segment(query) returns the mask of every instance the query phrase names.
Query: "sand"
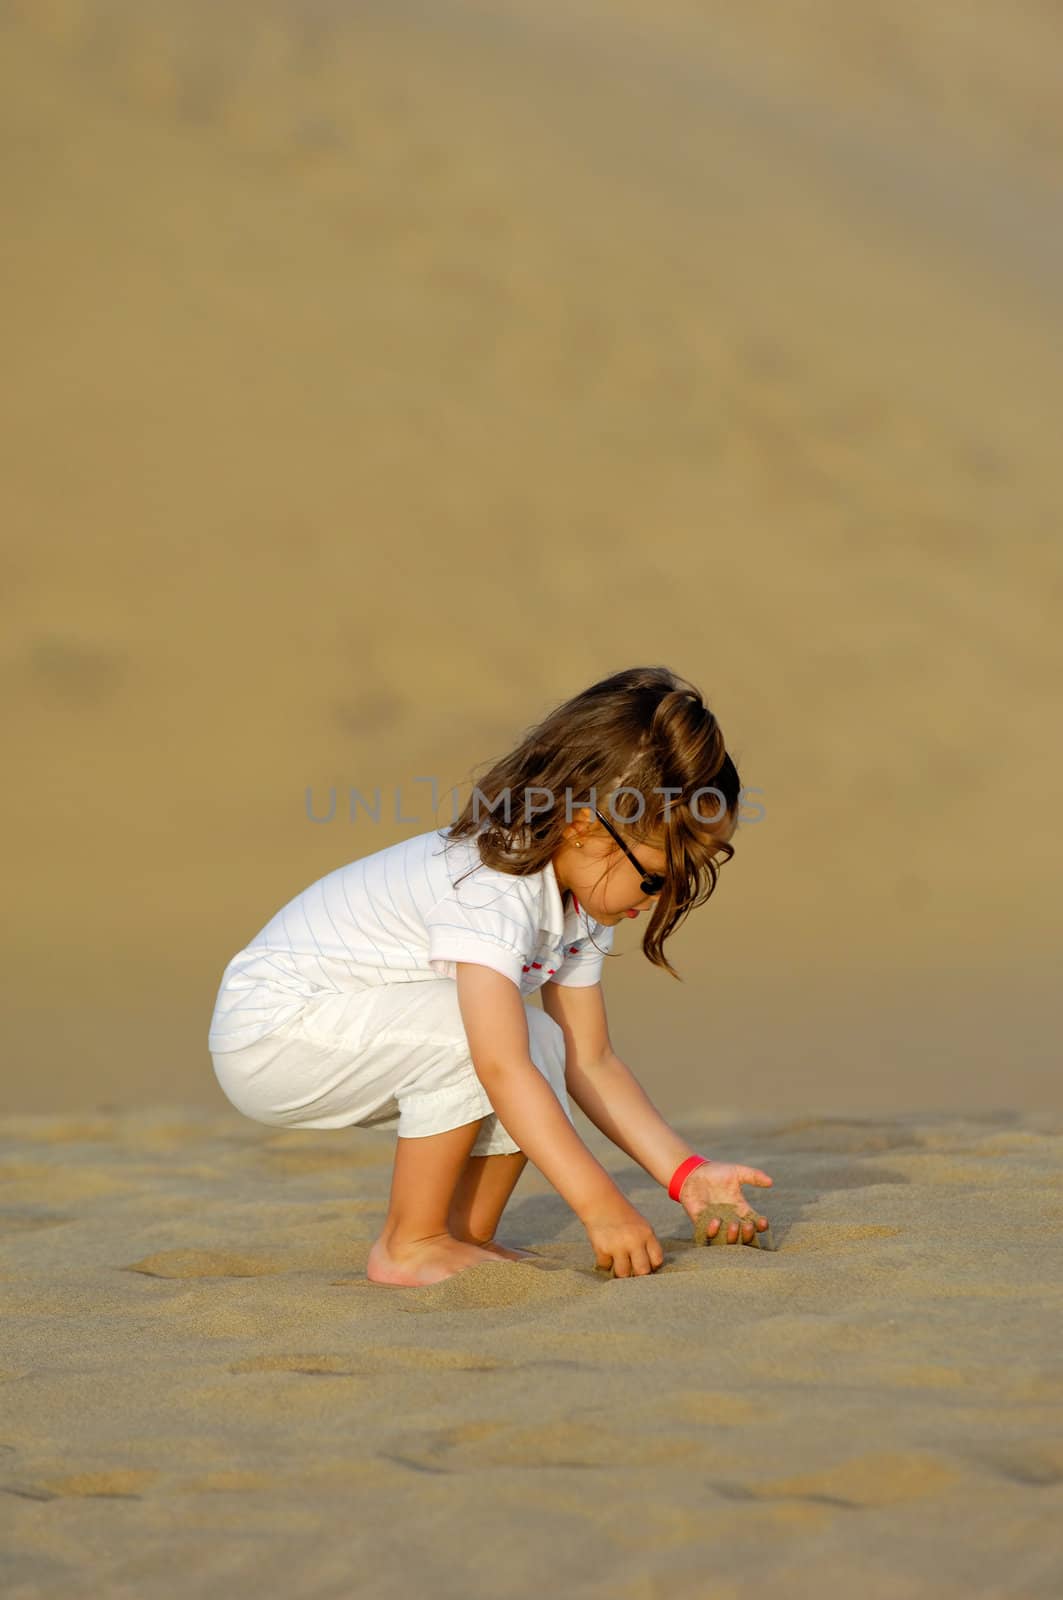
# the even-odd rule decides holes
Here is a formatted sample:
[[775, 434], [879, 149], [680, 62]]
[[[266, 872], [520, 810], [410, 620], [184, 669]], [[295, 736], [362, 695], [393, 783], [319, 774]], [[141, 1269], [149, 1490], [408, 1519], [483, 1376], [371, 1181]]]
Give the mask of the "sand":
[[365, 1257], [386, 1205], [392, 1144], [386, 1134], [273, 1132], [236, 1117], [176, 1107], [108, 1115], [6, 1117], [0, 1127], [3, 1257], [0, 1327], [0, 1478], [6, 1596], [224, 1594], [524, 1596], [539, 1592], [545, 1566], [564, 1595], [748, 1597], [752, 1580], [787, 1597], [829, 1585], [870, 1597], [1055, 1596], [1063, 1572], [1062, 1121], [1046, 1114], [848, 1120], [689, 1113], [683, 1123], [702, 1145], [762, 1166], [776, 1181], [764, 1204], [778, 1249], [697, 1248], [682, 1210], [601, 1138], [592, 1146], [657, 1230], [667, 1257], [657, 1274], [628, 1281], [602, 1278], [578, 1221], [532, 1168], [523, 1175], [498, 1237], [542, 1253], [539, 1261], [483, 1266], [423, 1289], [383, 1289], [364, 1278]]
[[[692, 1238], [695, 1244], [716, 1247], [728, 1247], [728, 1228], [732, 1221], [741, 1221], [747, 1213], [735, 1205], [717, 1204], [701, 1213], [694, 1221]], [[770, 1224], [767, 1229], [759, 1230], [755, 1229], [749, 1247], [771, 1250], [776, 1249]], [[720, 1218], [720, 1227], [711, 1238], [708, 1234], [708, 1228], [716, 1218]], [[756, 1208], [752, 1198], [749, 1203]]]

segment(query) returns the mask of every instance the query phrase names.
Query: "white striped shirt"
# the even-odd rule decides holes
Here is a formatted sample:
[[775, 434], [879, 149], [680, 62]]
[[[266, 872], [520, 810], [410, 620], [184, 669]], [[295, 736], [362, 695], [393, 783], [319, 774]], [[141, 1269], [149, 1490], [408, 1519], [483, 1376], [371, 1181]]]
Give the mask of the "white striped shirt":
[[600, 981], [604, 955], [612, 948], [614, 926], [599, 923], [577, 905], [564, 906], [552, 862], [536, 873], [520, 877], [483, 865], [475, 839], [448, 840], [445, 828], [406, 839], [332, 871], [292, 898], [228, 964], [222, 977], [209, 1030], [208, 1047], [214, 1053], [238, 1049], [295, 1017], [313, 996], [390, 983], [456, 978], [456, 962], [476, 962], [504, 973], [526, 998], [547, 982], [586, 987]]

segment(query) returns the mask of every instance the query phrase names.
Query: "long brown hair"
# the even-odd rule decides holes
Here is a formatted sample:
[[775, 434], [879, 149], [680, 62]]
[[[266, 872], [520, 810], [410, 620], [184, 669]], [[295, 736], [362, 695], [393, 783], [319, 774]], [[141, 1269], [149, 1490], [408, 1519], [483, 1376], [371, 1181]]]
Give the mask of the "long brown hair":
[[[666, 879], [642, 941], [646, 959], [680, 978], [664, 954], [665, 941], [695, 908], [705, 903], [714, 891], [720, 869], [714, 851], [729, 861], [735, 850], [721, 838], [736, 823], [741, 784], [718, 723], [699, 690], [665, 666], [628, 668], [603, 679], [562, 703], [525, 732], [518, 745], [479, 779], [459, 818], [442, 832], [451, 839], [476, 837], [483, 864], [520, 877], [541, 871], [565, 843], [564, 831], [584, 805], [603, 812], [630, 845], [664, 840]], [[542, 801], [525, 798], [535, 788], [548, 792]], [[593, 817], [591, 832], [605, 834], [602, 824]], [[533, 810], [551, 796], [550, 809]]]

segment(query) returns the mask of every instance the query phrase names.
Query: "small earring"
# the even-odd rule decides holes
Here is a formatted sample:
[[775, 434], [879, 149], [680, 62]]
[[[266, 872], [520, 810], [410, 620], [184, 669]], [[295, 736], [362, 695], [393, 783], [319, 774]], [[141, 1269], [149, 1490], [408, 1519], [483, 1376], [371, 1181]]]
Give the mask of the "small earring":
[[579, 841], [575, 841], [575, 848], [582, 848], [582, 843]]

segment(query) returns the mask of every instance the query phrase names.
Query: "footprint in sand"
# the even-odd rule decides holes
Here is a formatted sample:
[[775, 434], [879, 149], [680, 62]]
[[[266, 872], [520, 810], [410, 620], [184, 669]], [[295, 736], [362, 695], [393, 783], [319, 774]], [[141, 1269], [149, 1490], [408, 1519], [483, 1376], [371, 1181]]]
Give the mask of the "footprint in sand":
[[587, 1424], [562, 1420], [529, 1427], [484, 1421], [404, 1438], [387, 1458], [416, 1471], [442, 1473], [487, 1466], [503, 1466], [529, 1469], [565, 1467], [587, 1469], [610, 1469], [621, 1466], [665, 1465], [684, 1462], [699, 1452], [698, 1440], [686, 1438], [648, 1438], [641, 1432], [624, 1435], [604, 1428], [599, 1421]]
[[768, 1500], [795, 1499], [852, 1508], [884, 1507], [930, 1498], [949, 1490], [961, 1474], [927, 1452], [884, 1452], [854, 1458], [822, 1470], [785, 1478], [745, 1484], [717, 1482], [711, 1486], [725, 1498], [744, 1500]]
[[284, 1270], [281, 1263], [260, 1257], [246, 1257], [228, 1253], [180, 1249], [154, 1253], [122, 1269], [162, 1278], [179, 1279], [218, 1278], [243, 1278], [271, 1274]]
[[356, 1361], [344, 1356], [324, 1354], [279, 1354], [257, 1356], [230, 1364], [228, 1371], [234, 1374], [265, 1372], [291, 1373], [318, 1376], [358, 1376], [360, 1371]]
[[1033, 1442], [1022, 1441], [993, 1451], [980, 1453], [978, 1458], [1002, 1476], [1020, 1484], [1043, 1486], [1051, 1486], [1063, 1482], [1063, 1440], [1047, 1439]]
[[427, 1371], [468, 1371], [483, 1372], [509, 1368], [514, 1364], [475, 1354], [451, 1350], [359, 1346], [356, 1351], [346, 1355], [324, 1354], [263, 1354], [234, 1363], [228, 1368], [231, 1373], [268, 1372], [292, 1372], [313, 1375], [369, 1376], [412, 1370]]
[[107, 1471], [100, 1471], [10, 1482], [3, 1485], [4, 1492], [23, 1498], [44, 1501], [62, 1498], [108, 1498], [139, 1499], [144, 1491], [157, 1479], [158, 1473], [152, 1470], [114, 1469]]

